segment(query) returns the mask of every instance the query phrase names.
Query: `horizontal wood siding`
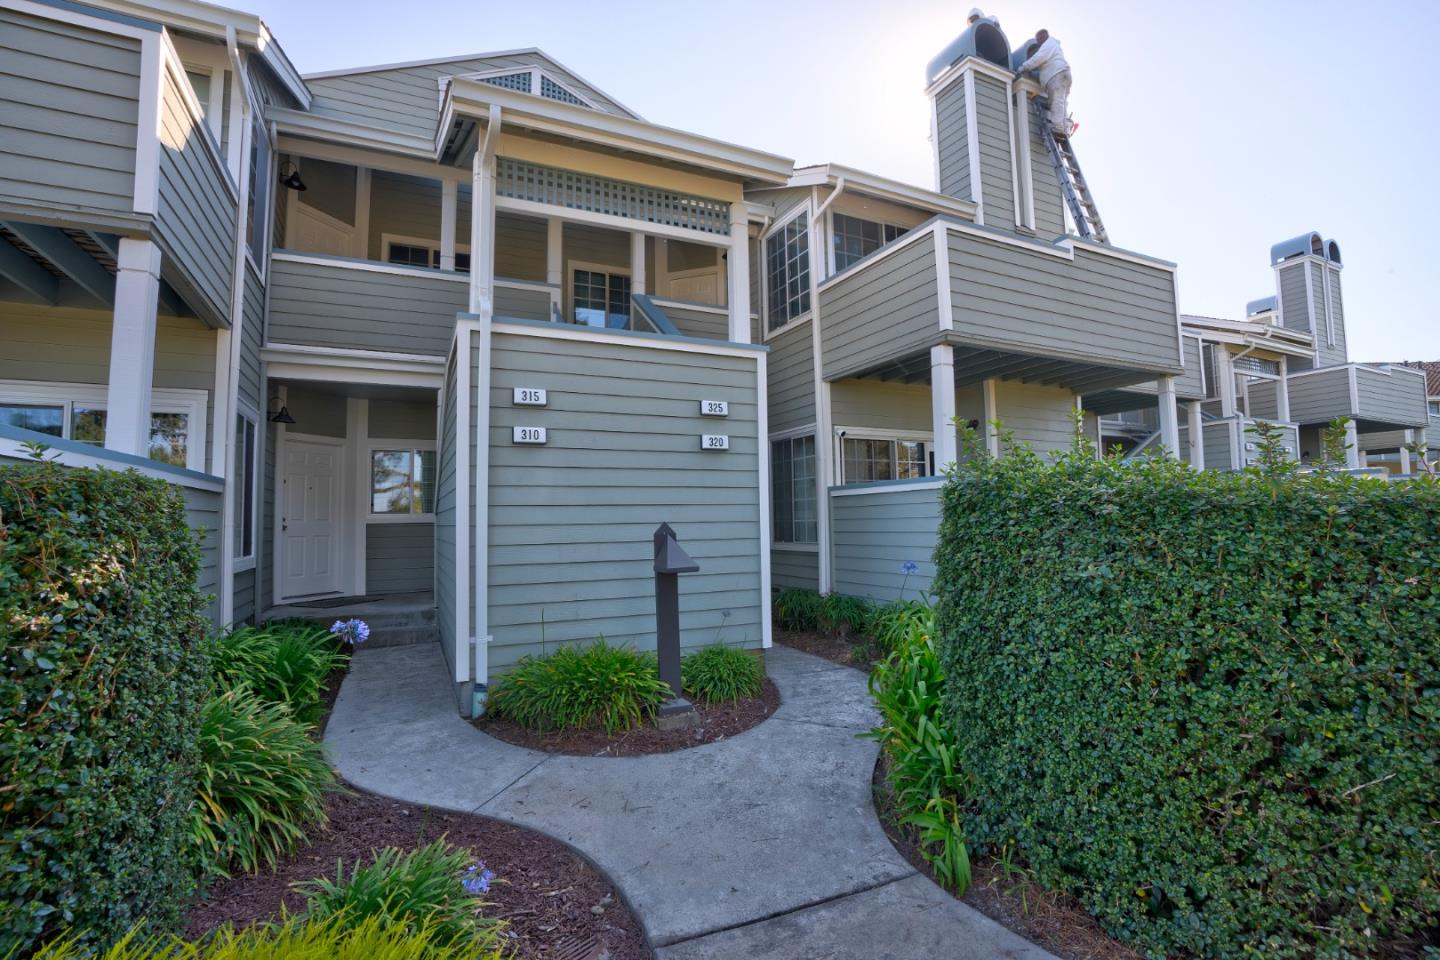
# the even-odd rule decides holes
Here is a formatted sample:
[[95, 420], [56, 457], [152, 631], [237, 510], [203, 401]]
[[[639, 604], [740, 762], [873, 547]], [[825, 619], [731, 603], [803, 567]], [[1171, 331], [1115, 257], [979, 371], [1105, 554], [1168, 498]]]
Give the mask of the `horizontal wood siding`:
[[[939, 490], [897, 486], [872, 494], [837, 496], [831, 493], [835, 592], [885, 602], [901, 597], [902, 586], [906, 599], [916, 599], [928, 592], [935, 573], [934, 556], [940, 519]], [[903, 564], [914, 561], [920, 572], [907, 577], [902, 571]]]
[[255, 568], [234, 573], [233, 608], [233, 624], [254, 624], [256, 615], [256, 595], [255, 590], [257, 569]]
[[1425, 390], [1425, 378], [1417, 373], [1408, 371], [1391, 372], [1362, 365], [1356, 369], [1356, 384], [1358, 392], [1358, 417], [1363, 420], [1371, 420], [1422, 428], [1428, 423]]
[[494, 289], [494, 314], [496, 318], [505, 318], [548, 321], [552, 319], [550, 287], [514, 287], [497, 285]]
[[164, 92], [161, 112], [159, 197], [155, 228], [166, 252], [204, 304], [191, 305], [208, 308], [216, 317], [229, 318], [234, 255], [236, 204], [225, 185], [229, 176], [218, 157], [212, 152], [203, 119], [190, 115], [178, 83], [167, 69], [164, 75]]
[[773, 432], [780, 432], [815, 423], [815, 374], [811, 321], [787, 328], [767, 341], [770, 352], [767, 359], [769, 429]]
[[1279, 272], [1280, 284], [1280, 304], [1283, 326], [1288, 329], [1310, 334], [1312, 328], [1306, 290], [1305, 275], [1306, 268], [1304, 262], [1281, 268]]
[[448, 351], [458, 312], [466, 308], [468, 293], [467, 284], [417, 271], [412, 274], [368, 271], [339, 265], [299, 263], [277, 259], [272, 262], [268, 340], [277, 343], [444, 356]]
[[1005, 86], [997, 80], [976, 74], [975, 81], [977, 125], [982, 183], [983, 213], [985, 225], [1013, 231], [1016, 224], [1013, 175], [1011, 122]]
[[496, 232], [495, 273], [497, 277], [536, 281], [545, 281], [547, 277], [547, 250], [548, 228], [545, 220], [500, 212], [496, 214]]
[[1013, 432], [1016, 442], [1027, 444], [1038, 453], [1068, 452], [1074, 448], [1073, 416], [1075, 405], [1075, 394], [1064, 388], [1000, 380], [995, 383], [996, 416], [1004, 423], [1004, 429]]
[[1345, 367], [1336, 367], [1288, 379], [1288, 388], [1292, 421], [1304, 424], [1327, 423], [1337, 417], [1354, 415], [1349, 380], [1349, 369]]
[[91, 208], [111, 212], [133, 211], [140, 67], [140, 41], [7, 10], [0, 10], [0, 195], [24, 202]]
[[[1033, 113], [1028, 114], [1030, 143], [1029, 147], [1036, 233], [1041, 239], [1052, 240], [1067, 233], [1067, 229], [1063, 195], [1047, 139], [1049, 135], [1048, 128], [1036, 122]], [[1025, 109], [1030, 110], [1028, 99], [1022, 94]]]
[[819, 556], [817, 551], [800, 551], [775, 548], [771, 552], [771, 573], [772, 587], [776, 589], [795, 588], [813, 590], [818, 590], [818, 562]]
[[1404, 430], [1396, 430], [1381, 432], [1367, 433], [1358, 435], [1358, 448], [1364, 451], [1373, 452], [1401, 449], [1407, 442]]
[[657, 300], [656, 304], [684, 336], [721, 341], [729, 341], [729, 319], [726, 313], [717, 313], [712, 310], [696, 309], [675, 301]]
[[[652, 532], [661, 521], [669, 522], [702, 571], [682, 577], [680, 593], [682, 645], [691, 648], [719, 641], [757, 648], [762, 640], [761, 623], [756, 361], [751, 358], [662, 350], [626, 344], [563, 341], [495, 332], [492, 347], [488, 603], [491, 671], [502, 671], [519, 657], [566, 643], [589, 643], [598, 638], [651, 650], [655, 642]], [[512, 390], [521, 385], [548, 389], [546, 408], [513, 407]], [[547, 426], [548, 444], [541, 446], [512, 445], [514, 426]], [[699, 416], [700, 399], [727, 399], [731, 415], [721, 422]], [[726, 433], [731, 440], [728, 452], [701, 452], [701, 433]]]
[[456, 647], [456, 582], [460, 574], [456, 549], [457, 500], [456, 477], [458, 436], [457, 429], [457, 414], [458, 410], [456, 357], [452, 356], [447, 362], [441, 399], [441, 436], [437, 460], [436, 505], [434, 527], [434, 590], [441, 647], [448, 661], [453, 661], [453, 653]]
[[243, 325], [240, 350], [238, 385], [240, 398], [255, 407], [258, 411], [264, 409], [263, 382], [261, 372], [260, 348], [264, 341], [263, 327], [265, 314], [264, 287], [258, 275], [249, 265], [248, 259], [245, 270], [245, 284], [243, 314]]
[[831, 380], [864, 371], [887, 361], [925, 350], [939, 337], [935, 251], [934, 244], [927, 235], [851, 271], [820, 292], [822, 360], [824, 377]]
[[1202, 432], [1205, 469], [1228, 470], [1236, 468], [1231, 459], [1232, 454], [1231, 447], [1232, 423], [1207, 423], [1203, 425]]
[[[1332, 267], [1318, 268], [1313, 269], [1317, 278], [1328, 273], [1328, 326], [1321, 326], [1317, 331], [1317, 345], [1321, 366], [1342, 364], [1347, 362], [1348, 357], [1340, 270]], [[1332, 346], [1330, 342], [1332, 333], [1334, 341]], [[1317, 304], [1323, 301], [1317, 298]]]
[[837, 428], [865, 428], [928, 432], [933, 429], [932, 396], [929, 384], [907, 384], [869, 380], [842, 380], [831, 383], [831, 419]]
[[404, 523], [368, 524], [365, 529], [366, 593], [370, 595], [422, 592], [432, 591], [434, 583], [435, 526], [431, 523], [408, 522]]
[[935, 96], [936, 128], [939, 192], [962, 199], [974, 199], [970, 180], [969, 141], [963, 80], [958, 79]]
[[1249, 383], [1246, 388], [1248, 396], [1248, 416], [1261, 420], [1276, 421], [1279, 417], [1277, 392], [1278, 388], [1277, 382], [1256, 380]]
[[191, 528], [201, 533], [201, 567], [197, 583], [200, 594], [208, 596], [206, 615], [214, 625], [219, 626], [219, 580], [220, 554], [222, 547], [221, 525], [222, 519], [222, 493], [180, 487], [185, 503], [187, 522]]
[[1073, 359], [1110, 366], [1135, 366], [1149, 369], [1181, 367], [1173, 280], [1170, 271], [1075, 248], [1073, 260], [953, 231], [948, 239], [955, 336], [975, 346]]

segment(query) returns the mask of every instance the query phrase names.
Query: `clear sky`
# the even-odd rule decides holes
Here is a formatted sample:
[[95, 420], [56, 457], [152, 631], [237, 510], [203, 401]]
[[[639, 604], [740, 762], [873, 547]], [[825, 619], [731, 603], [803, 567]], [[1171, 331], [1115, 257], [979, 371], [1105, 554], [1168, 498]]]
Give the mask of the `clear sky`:
[[[1082, 126], [1075, 146], [1115, 244], [1178, 262], [1183, 311], [1239, 318], [1247, 300], [1275, 293], [1268, 257], [1269, 244], [1314, 229], [1342, 246], [1351, 360], [1440, 359], [1440, 309], [1432, 290], [1440, 280], [1434, 261], [1440, 205], [1440, 109], [1423, 98], [1436, 92], [1434, 61], [1440, 58], [1440, 1], [1343, 3], [1332, 0], [1214, 0], [1206, 4], [1129, 0], [1010, 0], [985, 9], [998, 17], [1013, 45], [1043, 25], [1061, 41], [1075, 74], [1070, 110]], [[262, 15], [302, 73], [536, 45], [653, 122], [771, 151], [805, 163], [833, 161], [928, 187], [934, 186], [923, 72], [926, 62], [960, 31], [971, 0], [704, 0], [700, 2], [428, 0], [398, 4], [373, 0], [227, 0]]]

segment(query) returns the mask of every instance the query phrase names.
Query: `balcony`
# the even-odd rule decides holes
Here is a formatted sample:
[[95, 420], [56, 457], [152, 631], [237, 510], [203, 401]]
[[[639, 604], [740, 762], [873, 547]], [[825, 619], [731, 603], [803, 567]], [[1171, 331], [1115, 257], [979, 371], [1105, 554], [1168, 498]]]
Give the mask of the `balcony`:
[[961, 385], [993, 378], [1064, 387], [1079, 393], [1115, 390], [1183, 372], [1172, 264], [1067, 237], [1053, 244], [1016, 238], [970, 224], [938, 218], [822, 283], [819, 289], [823, 372], [826, 380], [863, 376], [920, 383], [929, 375], [931, 346], [954, 346], [956, 382]]
[[1351, 417], [1359, 433], [1374, 433], [1427, 427], [1428, 422], [1423, 371], [1400, 366], [1350, 363], [1291, 374], [1288, 378], [1291, 420], [1303, 425], [1325, 424], [1339, 417]]

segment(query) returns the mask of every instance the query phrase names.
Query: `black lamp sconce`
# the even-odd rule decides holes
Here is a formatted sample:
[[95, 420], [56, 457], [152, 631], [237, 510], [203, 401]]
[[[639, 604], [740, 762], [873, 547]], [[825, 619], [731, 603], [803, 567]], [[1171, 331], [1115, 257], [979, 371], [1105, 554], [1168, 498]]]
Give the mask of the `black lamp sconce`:
[[279, 411], [269, 414], [268, 418], [269, 422], [287, 425], [292, 425], [297, 422], [289, 412], [287, 406], [282, 402], [280, 396], [271, 397], [271, 404], [280, 403]]
[[284, 186], [292, 190], [304, 192], [307, 188], [300, 176], [298, 167], [293, 161], [286, 160], [281, 165], [279, 173], [279, 182]]

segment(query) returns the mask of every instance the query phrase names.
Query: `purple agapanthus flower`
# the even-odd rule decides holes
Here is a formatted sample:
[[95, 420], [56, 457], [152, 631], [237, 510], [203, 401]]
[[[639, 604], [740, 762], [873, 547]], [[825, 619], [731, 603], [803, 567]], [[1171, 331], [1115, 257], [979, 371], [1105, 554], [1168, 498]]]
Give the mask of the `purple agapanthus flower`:
[[363, 619], [352, 618], [344, 621], [338, 620], [330, 627], [330, 632], [340, 638], [343, 642], [355, 645], [365, 642], [370, 634], [370, 629]]
[[915, 561], [911, 560], [907, 560], [900, 565], [900, 572], [905, 575], [912, 575], [918, 573], [919, 567]]
[[489, 893], [491, 882], [496, 878], [494, 872], [486, 868], [484, 862], [480, 861], [472, 865], [462, 874], [461, 883], [466, 892], [475, 895]]

